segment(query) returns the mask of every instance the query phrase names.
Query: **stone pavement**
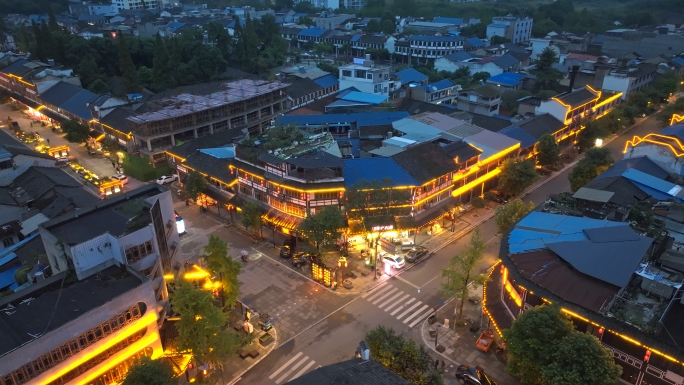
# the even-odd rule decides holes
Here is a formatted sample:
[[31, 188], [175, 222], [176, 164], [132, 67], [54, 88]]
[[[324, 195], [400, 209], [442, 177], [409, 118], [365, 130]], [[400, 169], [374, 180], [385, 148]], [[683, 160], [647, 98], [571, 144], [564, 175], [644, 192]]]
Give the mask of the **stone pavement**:
[[278, 343], [278, 334], [276, 328], [272, 327], [268, 332], [275, 340], [265, 347], [259, 343], [258, 338], [267, 333], [259, 329], [255, 328], [254, 333], [254, 338], [250, 344], [244, 347], [245, 350], [255, 350], [259, 353], [257, 357], [253, 357], [249, 356], [242, 358], [238, 355], [231, 357], [222, 363], [218, 371], [215, 371], [214, 375], [220, 384], [232, 384], [264, 358], [276, 348]]

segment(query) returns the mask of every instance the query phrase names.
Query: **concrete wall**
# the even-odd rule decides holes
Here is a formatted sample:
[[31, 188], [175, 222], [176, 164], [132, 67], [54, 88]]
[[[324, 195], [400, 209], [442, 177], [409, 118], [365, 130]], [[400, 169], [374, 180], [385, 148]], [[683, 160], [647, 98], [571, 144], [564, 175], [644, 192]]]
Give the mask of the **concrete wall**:
[[608, 90], [612, 91], [623, 92], [622, 100], [626, 100], [628, 93], [632, 86], [632, 82], [634, 79], [629, 77], [623, 76], [615, 76], [609, 74], [604, 77], [602, 88], [604, 90]]
[[108, 233], [106, 233], [71, 247], [71, 252], [70, 252], [75, 270], [79, 279], [82, 279], [88, 276], [86, 271], [108, 260], [115, 260], [124, 265], [126, 262], [120, 250], [117, 239]]
[[625, 159], [638, 157], [641, 156], [647, 156], [652, 160], [671, 173], [681, 174], [680, 173], [684, 164], [684, 160], [675, 156], [669, 148], [659, 145], [642, 143], [635, 147], [630, 147], [627, 151], [624, 156]]
[[68, 262], [70, 259], [71, 249], [68, 247], [49, 231], [42, 226], [39, 226], [39, 232], [41, 235], [50, 266], [54, 274], [64, 271], [68, 268]]
[[549, 114], [561, 122], [565, 122], [567, 113], [568, 113], [568, 108], [562, 105], [556, 101], [551, 99], [546, 101], [541, 102], [540, 106], [536, 108], [536, 114], [541, 115], [547, 113]]

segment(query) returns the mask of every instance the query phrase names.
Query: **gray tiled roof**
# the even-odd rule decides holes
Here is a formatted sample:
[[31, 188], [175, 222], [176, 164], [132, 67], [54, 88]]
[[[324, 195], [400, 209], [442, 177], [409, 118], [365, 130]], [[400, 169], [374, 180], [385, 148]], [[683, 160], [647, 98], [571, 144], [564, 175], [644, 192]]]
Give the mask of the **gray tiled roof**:
[[538, 139], [545, 134], [551, 134], [563, 128], [564, 124], [549, 114], [542, 114], [513, 124], [513, 126], [518, 126], [537, 139]]
[[558, 99], [567, 104], [573, 107], [579, 106], [593, 99], [597, 98], [597, 96], [587, 88], [583, 88], [561, 96], [557, 96]]
[[175, 146], [167, 150], [167, 152], [181, 158], [185, 158], [192, 154], [199, 149], [214, 148], [222, 147], [231, 144], [247, 135], [239, 128], [234, 128], [229, 130], [216, 132], [216, 133], [189, 140], [178, 146]]
[[409, 148], [403, 152], [393, 155], [391, 158], [404, 169], [421, 184], [449, 173], [458, 169], [458, 167], [453, 158], [449, 156], [443, 148], [437, 144], [431, 142], [427, 142]]
[[323, 88], [317, 84], [312, 80], [308, 78], [303, 78], [294, 82], [288, 86], [287, 91], [287, 95], [293, 99], [296, 99], [308, 95], [315, 93], [317, 91], [323, 90]]
[[360, 359], [353, 359], [319, 368], [284, 384], [287, 385], [408, 385], [411, 383], [392, 372], [379, 363], [373, 360], [364, 361]]
[[188, 156], [183, 164], [197, 171], [204, 173], [225, 183], [229, 183], [237, 177], [229, 172], [229, 160], [217, 158], [199, 151], [195, 151], [192, 155]]
[[519, 60], [514, 56], [510, 54], [506, 54], [494, 60], [493, 59], [493, 63], [503, 69], [507, 69], [513, 66], [520, 64], [521, 61]]

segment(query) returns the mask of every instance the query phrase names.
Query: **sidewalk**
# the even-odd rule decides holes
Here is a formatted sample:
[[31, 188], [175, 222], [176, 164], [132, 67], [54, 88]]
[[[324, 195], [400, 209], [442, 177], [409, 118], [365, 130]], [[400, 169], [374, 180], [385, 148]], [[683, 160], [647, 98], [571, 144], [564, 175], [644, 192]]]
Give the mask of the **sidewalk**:
[[278, 343], [278, 338], [276, 328], [274, 327], [267, 332], [274, 338], [266, 347], [260, 345], [259, 338], [267, 333], [260, 329], [254, 328], [254, 338], [250, 344], [246, 346], [236, 355], [224, 361], [220, 369], [217, 378], [219, 384], [231, 384], [236, 382], [247, 372], [261, 361], [277, 347]]

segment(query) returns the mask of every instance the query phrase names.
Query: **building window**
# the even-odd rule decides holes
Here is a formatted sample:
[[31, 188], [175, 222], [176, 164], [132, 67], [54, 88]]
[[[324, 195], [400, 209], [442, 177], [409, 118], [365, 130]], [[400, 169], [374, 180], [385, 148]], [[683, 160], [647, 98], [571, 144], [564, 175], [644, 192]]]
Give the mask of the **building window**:
[[352, 74], [351, 70], [343, 70], [342, 72], [342, 76], [346, 76], [351, 77], [352, 75]]
[[126, 259], [129, 264], [138, 261], [147, 256], [153, 253], [153, 249], [151, 241], [146, 241], [145, 243], [135, 246], [129, 248], [125, 250]]
[[2, 240], [4, 248], [5, 247], [9, 247], [13, 245], [14, 245], [15, 242], [14, 237], [9, 237]]

